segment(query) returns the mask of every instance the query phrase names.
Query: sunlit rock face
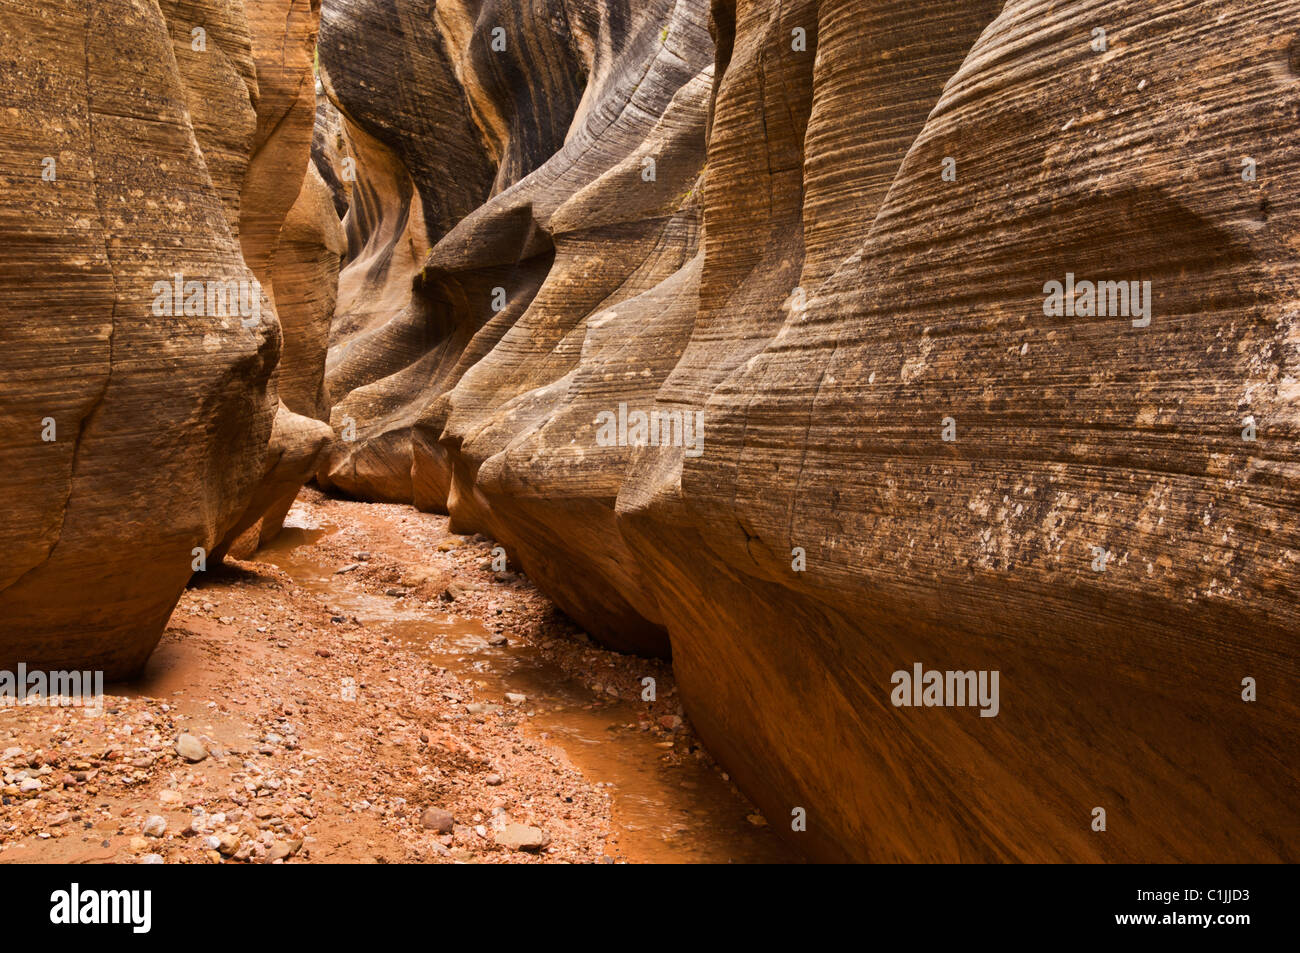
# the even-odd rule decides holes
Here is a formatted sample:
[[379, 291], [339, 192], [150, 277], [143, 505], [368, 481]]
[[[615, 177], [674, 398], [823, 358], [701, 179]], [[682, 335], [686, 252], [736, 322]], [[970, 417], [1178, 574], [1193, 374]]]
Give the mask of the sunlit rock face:
[[[685, 704], [708, 745], [772, 821], [814, 857], [862, 860], [1295, 860], [1296, 800], [1287, 768], [1296, 748], [1297, 487], [1296, 159], [1288, 145], [1300, 102], [1297, 4], [894, 2], [409, 3], [339, 0], [323, 14], [321, 76], [340, 115], [329, 168], [352, 156], [356, 181], [338, 180], [348, 246], [326, 375], [336, 436], [318, 477], [348, 493], [450, 511], [455, 528], [488, 533], [592, 635], [623, 649], [672, 654]], [[981, 704], [899, 687], [915, 668], [972, 673], [999, 694]]]
[[300, 487], [313, 476], [333, 436], [328, 424], [329, 400], [324, 381], [325, 359], [336, 300], [339, 263], [346, 246], [332, 192], [312, 159], [319, 109], [314, 65], [320, 10], [319, 2], [307, 5], [277, 0], [247, 0], [258, 78], [256, 104], [258, 120], [253, 156], [243, 182], [239, 236], [244, 256], [277, 307], [283, 338], [283, 349], [275, 380], [279, 401], [260, 482], [244, 513], [229, 531], [215, 553], [246, 557], [276, 535]]
[[[56, 0], [42, 4], [5, 3], [0, 49], [6, 105], [0, 119], [0, 480], [7, 505], [0, 541], [0, 667], [103, 669], [109, 679], [138, 671], [152, 649], [183, 586], [243, 516], [279, 451], [272, 440], [293, 432], [277, 420], [276, 368], [282, 343], [275, 298], [276, 237], [303, 183], [307, 153], [287, 140], [312, 136], [312, 60], [319, 6], [277, 0], [240, 3], [116, 1], [89, 5]], [[319, 421], [314, 434], [318, 451], [332, 436]]]
[[[366, 498], [411, 500], [428, 509], [450, 509], [455, 526], [492, 533], [570, 614], [615, 646], [666, 654], [667, 635], [616, 525], [614, 503], [631, 450], [573, 443], [574, 427], [590, 437], [590, 418], [619, 394], [649, 402], [683, 347], [694, 312], [700, 261], [700, 181], [713, 70], [712, 44], [702, 3], [497, 5], [338, 3], [325, 9], [321, 68], [356, 160], [355, 200], [346, 223], [351, 257], [343, 271], [328, 376], [336, 432], [355, 427], [355, 439], [338, 441], [320, 480]], [[370, 53], [375, 35], [389, 37], [382, 55]], [[630, 349], [622, 342], [632, 333], [646, 346]]]

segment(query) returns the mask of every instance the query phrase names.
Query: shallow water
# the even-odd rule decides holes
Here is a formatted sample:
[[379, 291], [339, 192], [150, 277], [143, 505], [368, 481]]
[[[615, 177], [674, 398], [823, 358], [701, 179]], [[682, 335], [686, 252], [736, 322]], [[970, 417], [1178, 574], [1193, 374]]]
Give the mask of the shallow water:
[[521, 726], [560, 749], [590, 782], [607, 784], [612, 800], [612, 822], [620, 859], [645, 863], [791, 862], [797, 859], [770, 829], [750, 824], [746, 802], [711, 768], [692, 759], [680, 765], [664, 762], [663, 736], [624, 727], [638, 722], [638, 710], [624, 701], [612, 704], [525, 645], [490, 646], [488, 632], [478, 621], [439, 611], [434, 605], [404, 606], [393, 599], [363, 592], [335, 576], [336, 561], [322, 556], [313, 544], [335, 528], [287, 526], [278, 538], [254, 557], [286, 571], [300, 587], [320, 594], [329, 605], [357, 618], [377, 638], [389, 638], [428, 653], [431, 662], [476, 685], [482, 702], [499, 703], [507, 691], [527, 695], [524, 711], [533, 713]]

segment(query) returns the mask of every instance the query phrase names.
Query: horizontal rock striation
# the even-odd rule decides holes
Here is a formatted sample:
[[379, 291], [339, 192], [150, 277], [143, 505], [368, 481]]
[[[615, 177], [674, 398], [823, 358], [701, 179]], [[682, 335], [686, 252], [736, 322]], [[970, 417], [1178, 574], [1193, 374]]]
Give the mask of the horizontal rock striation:
[[[317, 6], [270, 0], [246, 3], [112, 0], [91, 4], [54, 0], [43, 4], [0, 2], [5, 27], [0, 39], [0, 338], [0, 488], [7, 502], [0, 534], [0, 667], [101, 669], [110, 678], [133, 674], [144, 664], [188, 578], [240, 519], [265, 475], [277, 404], [274, 375], [283, 342], [272, 296], [275, 238], [299, 191], [306, 155], [295, 170], [265, 150], [301, 125], [310, 139], [312, 104], [299, 121], [290, 117], [278, 90], [310, 85]], [[332, 439], [327, 426], [318, 422], [317, 441]]]
[[[487, 532], [592, 634], [621, 649], [672, 654], [685, 704], [709, 746], [772, 820], [812, 856], [846, 860], [1296, 860], [1296, 709], [1300, 508], [1296, 293], [1297, 161], [1287, 143], [1300, 107], [1300, 5], [1284, 0], [1251, 5], [858, 0], [451, 3], [338, 0], [325, 9], [321, 66], [343, 130], [332, 148], [355, 157], [345, 265], [327, 372], [337, 439], [317, 476], [352, 494], [449, 510], [456, 529]], [[902, 705], [894, 673], [922, 669], [998, 673], [997, 707]]]

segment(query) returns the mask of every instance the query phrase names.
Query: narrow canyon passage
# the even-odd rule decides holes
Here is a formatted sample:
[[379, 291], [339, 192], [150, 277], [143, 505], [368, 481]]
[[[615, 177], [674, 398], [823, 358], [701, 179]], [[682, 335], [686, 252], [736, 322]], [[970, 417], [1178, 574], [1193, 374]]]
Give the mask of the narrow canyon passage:
[[[489, 541], [447, 533], [447, 519], [402, 506], [331, 499], [310, 488], [291, 509], [280, 537], [251, 558], [195, 580], [141, 680], [111, 687], [103, 714], [28, 708], [0, 709], [0, 746], [6, 770], [33, 766], [45, 789], [34, 799], [5, 798], [0, 810], [0, 861], [132, 861], [155, 854], [168, 863], [236, 859], [345, 862], [519, 862], [533, 859], [620, 862], [776, 862], [798, 860], [705, 752], [681, 714], [670, 668], [663, 663], [599, 649], [521, 575], [494, 572]], [[207, 754], [194, 764], [176, 752], [164, 725], [195, 736]], [[444, 832], [434, 822], [443, 810], [453, 819]], [[541, 833], [527, 841], [511, 823]], [[645, 700], [647, 677], [654, 680], [655, 701]]]
[[1295, 862], [1300, 856], [1300, 157], [1300, 0], [0, 0], [0, 860], [249, 861], [1075, 863]]

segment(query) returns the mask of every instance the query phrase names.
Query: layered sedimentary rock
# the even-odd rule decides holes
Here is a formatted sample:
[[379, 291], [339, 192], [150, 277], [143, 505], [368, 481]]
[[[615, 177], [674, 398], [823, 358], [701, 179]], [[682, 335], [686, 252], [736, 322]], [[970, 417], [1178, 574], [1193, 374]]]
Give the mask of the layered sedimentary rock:
[[241, 186], [239, 235], [244, 258], [277, 308], [283, 336], [283, 355], [275, 377], [279, 400], [261, 479], [249, 504], [213, 554], [245, 556], [276, 535], [298, 490], [313, 474], [333, 435], [328, 423], [329, 402], [323, 379], [327, 343], [337, 292], [337, 274], [344, 243], [332, 193], [311, 159], [318, 114], [318, 92], [313, 70], [321, 3], [298, 4], [281, 0], [246, 0], [257, 80], [255, 101], [257, 122], [251, 158]]
[[[326, 10], [322, 66], [357, 160], [343, 288], [370, 287], [336, 321], [328, 374], [339, 441], [319, 475], [349, 493], [449, 510], [456, 528], [490, 533], [591, 633], [621, 648], [671, 653], [688, 711], [712, 749], [776, 824], [815, 857], [880, 860], [1295, 860], [1299, 827], [1295, 781], [1300, 467], [1295, 292], [1297, 161], [1287, 145], [1300, 105], [1300, 5], [1279, 0], [1254, 4], [983, 2], [577, 2], [502, 5], [340, 0]], [[997, 710], [898, 695], [895, 672], [922, 669], [999, 674]], [[668, 431], [641, 447], [638, 411]]]
[[[282, 341], [273, 305], [241, 247], [241, 214], [250, 209], [245, 191], [265, 135], [259, 129], [259, 29], [274, 26], [276, 43], [285, 38], [287, 12], [300, 44], [313, 32], [309, 7], [290, 4], [113, 0], [89, 5], [58, 0], [40, 4], [3, 2], [0, 56], [0, 386], [0, 487], [7, 504], [0, 534], [0, 667], [103, 669], [109, 678], [133, 673], [144, 663], [198, 558], [215, 547], [240, 517], [263, 475], [277, 402], [273, 376]], [[272, 188], [258, 198], [261, 231], [272, 235], [295, 199], [271, 213]], [[301, 167], [288, 175], [297, 193]]]
[[[400, 17], [388, 4], [340, 3], [327, 8], [322, 31], [322, 65], [358, 153], [356, 201], [348, 220], [350, 246], [364, 251], [344, 269], [329, 374], [336, 431], [356, 420], [356, 440], [338, 443], [321, 481], [373, 499], [413, 499], [428, 509], [450, 506], [455, 525], [491, 531], [566, 610], [616, 646], [665, 653], [668, 640], [614, 526], [613, 506], [628, 449], [573, 464], [575, 515], [554, 510], [563, 495], [548, 488], [545, 507], [524, 513], [509, 509], [519, 497], [500, 455], [530, 453], [520, 440], [556, 413], [579, 367], [590, 319], [608, 325], [603, 344], [648, 397], [680, 352], [694, 307], [700, 212], [698, 192], [713, 66], [706, 12], [700, 4], [662, 1], [653, 4], [593, 5], [498, 7], [423, 6], [423, 17]], [[432, 247], [411, 288], [409, 272], [392, 267], [417, 216], [407, 208], [419, 208]], [[392, 288], [396, 272], [402, 308], [358, 313], [343, 301], [346, 287]], [[410, 68], [351, 65], [374, 34], [401, 37], [387, 48]], [[625, 328], [637, 328], [661, 356], [622, 347]], [[592, 586], [583, 573], [599, 578], [623, 565], [625, 579]], [[677, 301], [656, 332], [643, 322]], [[541, 521], [529, 533], [509, 529], [535, 517]], [[411, 21], [437, 26], [433, 33], [410, 27]], [[455, 155], [432, 154], [430, 142]]]
[[308, 169], [298, 197], [284, 221], [270, 266], [283, 339], [282, 356], [275, 375], [279, 400], [261, 482], [243, 514], [215, 553], [246, 557], [278, 534], [285, 516], [303, 484], [312, 477], [334, 434], [328, 425], [330, 400], [324, 377], [327, 349], [336, 298], [339, 263], [346, 246], [331, 191], [313, 163]]

